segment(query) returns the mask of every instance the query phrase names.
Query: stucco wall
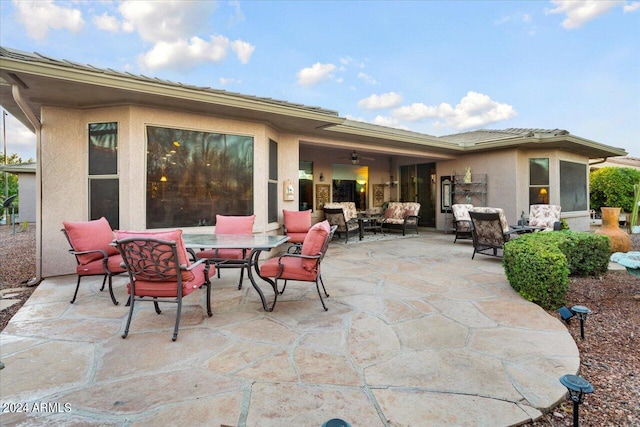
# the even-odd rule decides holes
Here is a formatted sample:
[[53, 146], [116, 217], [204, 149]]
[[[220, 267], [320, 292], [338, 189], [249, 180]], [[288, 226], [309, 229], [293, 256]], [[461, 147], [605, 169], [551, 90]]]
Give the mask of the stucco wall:
[[282, 138], [274, 129], [262, 124], [156, 109], [125, 106], [119, 107], [81, 110], [53, 107], [42, 107], [42, 154], [41, 158], [43, 173], [42, 222], [42, 277], [75, 273], [75, 260], [67, 252], [68, 244], [60, 231], [63, 221], [86, 221], [88, 217], [88, 124], [100, 122], [118, 122], [118, 162], [120, 185], [120, 229], [144, 230], [146, 226], [146, 175], [144, 166], [146, 161], [146, 138], [145, 125], [150, 125], [253, 136], [254, 140], [254, 212], [256, 216], [254, 232], [274, 231], [278, 229], [279, 223], [267, 224], [267, 196], [268, 142], [270, 138], [279, 143], [278, 150], [281, 161], [279, 167], [279, 203], [282, 203], [282, 180], [286, 177], [297, 177], [297, 140]]

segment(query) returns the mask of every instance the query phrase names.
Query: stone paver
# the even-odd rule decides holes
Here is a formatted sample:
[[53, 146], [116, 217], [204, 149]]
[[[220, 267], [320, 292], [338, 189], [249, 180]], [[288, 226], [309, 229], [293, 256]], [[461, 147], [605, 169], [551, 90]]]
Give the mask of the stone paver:
[[[204, 310], [204, 290], [186, 297], [177, 342], [171, 341], [176, 305], [161, 304], [162, 314], [157, 315], [150, 304], [138, 304], [127, 339], [120, 338], [128, 314], [125, 276], [114, 278], [114, 291], [121, 304], [114, 307], [99, 278], [84, 278], [75, 305], [68, 304], [76, 284], [76, 276], [47, 278], [0, 335], [0, 357], [6, 368], [0, 371], [0, 400], [4, 406], [22, 404], [31, 411], [2, 414], [2, 425], [104, 425], [319, 426], [329, 418], [340, 417], [357, 426], [503, 426], [526, 423], [566, 396], [558, 377], [578, 372], [579, 356], [576, 344], [562, 323], [535, 305], [524, 300], [510, 288], [498, 259], [479, 256], [471, 261], [472, 242], [453, 243], [453, 236], [421, 231], [420, 235], [379, 242], [343, 244], [341, 239], [332, 243], [323, 264], [323, 279], [331, 297], [325, 299], [330, 311], [324, 312], [313, 284], [290, 282], [272, 313], [262, 311], [258, 296], [247, 279], [241, 291], [236, 288], [238, 272], [229, 270], [213, 280], [212, 306], [215, 315], [209, 319]], [[261, 287], [270, 301], [274, 295], [267, 285]]]

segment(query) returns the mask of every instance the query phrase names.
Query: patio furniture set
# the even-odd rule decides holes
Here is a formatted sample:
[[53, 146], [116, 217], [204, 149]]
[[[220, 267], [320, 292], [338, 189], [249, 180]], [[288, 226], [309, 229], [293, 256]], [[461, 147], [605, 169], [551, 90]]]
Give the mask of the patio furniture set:
[[531, 205], [528, 221], [523, 214], [517, 225], [509, 225], [502, 208], [476, 207], [470, 204], [453, 204], [452, 209], [454, 217], [455, 234], [454, 243], [459, 239], [472, 239], [474, 250], [471, 259], [478, 253], [487, 255], [501, 257], [504, 244], [508, 241], [524, 233], [557, 230], [561, 229], [560, 217], [561, 207], [557, 205]]
[[[212, 316], [211, 305], [211, 277], [223, 268], [237, 268], [241, 270], [238, 289], [241, 289], [244, 270], [260, 298], [264, 311], [273, 311], [278, 297], [284, 291], [289, 280], [315, 283], [323, 308], [327, 310], [320, 288], [328, 298], [321, 274], [321, 262], [325, 255], [336, 228], [325, 220], [307, 228], [306, 232], [297, 236], [253, 234], [252, 230], [255, 216], [227, 216], [217, 215], [215, 234], [185, 234], [179, 229], [164, 231], [139, 231], [113, 230], [105, 218], [82, 222], [63, 222], [63, 232], [72, 248], [68, 251], [76, 258], [78, 280], [71, 303], [75, 302], [82, 278], [86, 276], [104, 276], [101, 291], [108, 281], [110, 297], [114, 305], [118, 305], [112, 286], [112, 277], [126, 272], [129, 277], [127, 286], [129, 313], [122, 339], [127, 337], [134, 312], [135, 302], [153, 302], [156, 313], [161, 314], [159, 303], [177, 303], [176, 320], [172, 340], [177, 340], [183, 298], [198, 289], [206, 288], [206, 307], [208, 316]], [[260, 265], [260, 254], [278, 247], [291, 239], [296, 249], [268, 259]], [[258, 284], [258, 278], [270, 285], [274, 293], [273, 303], [268, 307], [265, 296]], [[277, 282], [284, 280], [284, 284], [280, 290]]]
[[418, 224], [420, 208], [420, 204], [413, 202], [390, 202], [384, 213], [381, 208], [373, 208], [363, 212], [357, 212], [354, 202], [333, 202], [324, 205], [324, 214], [329, 223], [337, 226], [337, 232], [345, 237], [345, 244], [352, 237], [356, 235], [362, 240], [365, 232], [381, 233], [388, 232], [395, 230], [401, 231], [403, 236], [409, 231], [414, 231], [418, 233]]

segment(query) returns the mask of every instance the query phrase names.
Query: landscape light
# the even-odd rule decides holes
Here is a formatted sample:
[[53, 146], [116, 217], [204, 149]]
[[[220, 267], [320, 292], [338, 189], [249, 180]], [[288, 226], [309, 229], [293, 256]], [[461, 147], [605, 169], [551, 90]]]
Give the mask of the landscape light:
[[579, 420], [578, 410], [579, 404], [583, 403], [585, 394], [593, 393], [594, 389], [592, 385], [588, 381], [581, 377], [576, 375], [567, 374], [562, 376], [559, 380], [568, 390], [569, 396], [573, 403], [573, 426], [578, 427], [579, 423], [578, 418]]

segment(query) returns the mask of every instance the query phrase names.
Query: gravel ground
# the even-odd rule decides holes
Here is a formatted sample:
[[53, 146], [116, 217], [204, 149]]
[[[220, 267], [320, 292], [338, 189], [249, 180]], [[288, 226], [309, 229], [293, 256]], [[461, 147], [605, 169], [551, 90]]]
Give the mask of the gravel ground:
[[[580, 322], [574, 318], [567, 327], [577, 343], [581, 357], [581, 375], [594, 386], [595, 392], [587, 396], [580, 408], [580, 426], [640, 426], [640, 279], [623, 271], [611, 271], [601, 278], [571, 278], [570, 290], [567, 297], [567, 306], [584, 305], [592, 310], [585, 323], [585, 340], [580, 339]], [[32, 224], [25, 233], [19, 227], [14, 235], [10, 226], [0, 226], [0, 293], [18, 293], [19, 302], [0, 312], [0, 329], [1, 331], [30, 295], [36, 287], [26, 287], [25, 282], [35, 276], [35, 228]], [[529, 426], [569, 426], [573, 425], [571, 401], [566, 400]], [[633, 251], [640, 251], [640, 235], [632, 235]], [[555, 317], [560, 318], [555, 311], [548, 312]]]

